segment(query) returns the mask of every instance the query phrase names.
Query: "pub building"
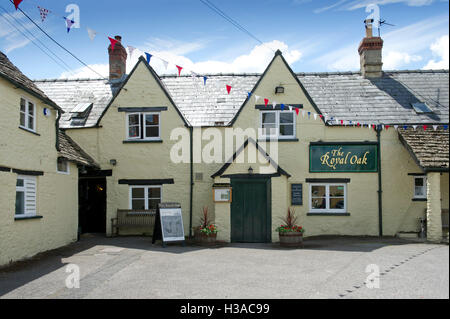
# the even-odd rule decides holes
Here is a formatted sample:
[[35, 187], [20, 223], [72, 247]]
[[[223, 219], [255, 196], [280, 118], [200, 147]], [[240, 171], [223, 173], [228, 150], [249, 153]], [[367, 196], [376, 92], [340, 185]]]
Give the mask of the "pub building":
[[[114, 224], [119, 214], [137, 211], [150, 216], [160, 202], [176, 202], [181, 205], [185, 234], [190, 235], [193, 228], [199, 225], [203, 207], [207, 206], [219, 231], [217, 239], [229, 242], [278, 242], [277, 230], [289, 207], [295, 208], [299, 223], [306, 229], [305, 237], [327, 235], [372, 236], [417, 236], [421, 228], [420, 219], [426, 220], [428, 240], [438, 242], [448, 233], [449, 156], [448, 151], [449, 70], [382, 70], [383, 39], [373, 35], [371, 21], [365, 21], [365, 36], [354, 53], [360, 56], [360, 72], [294, 73], [279, 50], [262, 74], [209, 74], [197, 77], [189, 75], [158, 75], [142, 56], [128, 75], [125, 69], [128, 54], [119, 37], [114, 49], [109, 46], [110, 79], [41, 80], [34, 83], [65, 111], [59, 122], [60, 128], [99, 165], [101, 169], [81, 168], [79, 176], [80, 202], [83, 206], [81, 230], [105, 232], [108, 237], [118, 232]], [[224, 148], [208, 148], [208, 144], [216, 135], [225, 136], [230, 129], [259, 133], [236, 142], [234, 151], [228, 154]], [[174, 161], [171, 152], [179, 146], [178, 134], [187, 136], [187, 150], [180, 161]], [[119, 234], [150, 234], [152, 227], [133, 228], [119, 229]], [[88, 191], [100, 187], [106, 196], [86, 196]], [[205, 161], [200, 154], [206, 153], [219, 157], [220, 161]], [[251, 160], [252, 155], [257, 154], [258, 161]]]

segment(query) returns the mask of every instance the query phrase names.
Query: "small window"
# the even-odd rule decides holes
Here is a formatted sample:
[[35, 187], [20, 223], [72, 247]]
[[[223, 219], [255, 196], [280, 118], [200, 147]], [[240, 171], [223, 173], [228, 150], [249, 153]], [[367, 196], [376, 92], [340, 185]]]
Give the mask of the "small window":
[[24, 98], [20, 98], [20, 127], [24, 128], [28, 130], [35, 131], [35, 107], [34, 103], [33, 103], [28, 100]]
[[158, 206], [162, 199], [162, 186], [130, 186], [130, 209], [135, 210], [156, 210]]
[[414, 179], [414, 198], [426, 198], [427, 196], [426, 177], [427, 176], [415, 176]]
[[280, 139], [287, 138], [292, 138], [296, 136], [295, 120], [295, 116], [293, 111], [261, 111], [261, 131], [260, 133], [261, 137], [276, 137]]
[[332, 213], [334, 212], [339, 213], [346, 212], [347, 203], [346, 202], [346, 184], [310, 184], [310, 212], [328, 212]]
[[132, 140], [153, 140], [160, 139], [160, 113], [128, 113], [127, 116], [127, 139]]
[[36, 216], [36, 177], [32, 176], [18, 176], [16, 184], [16, 196], [15, 211], [15, 215], [19, 217], [24, 216]]
[[69, 162], [66, 160], [62, 158], [58, 158], [57, 163], [57, 172], [60, 173], [69, 174]]
[[426, 103], [419, 102], [417, 103], [411, 103], [411, 104], [413, 108], [417, 114], [432, 113], [431, 109], [430, 109]]

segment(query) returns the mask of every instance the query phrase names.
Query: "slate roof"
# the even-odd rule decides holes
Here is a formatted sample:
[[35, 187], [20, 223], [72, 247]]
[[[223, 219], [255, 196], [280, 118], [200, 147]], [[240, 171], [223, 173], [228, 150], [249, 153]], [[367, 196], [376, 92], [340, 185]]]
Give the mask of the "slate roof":
[[[367, 124], [405, 124], [448, 123], [449, 111], [449, 70], [416, 70], [414, 71], [387, 71], [382, 78], [368, 80], [358, 72], [322, 73], [296, 73], [297, 77], [321, 113], [327, 116], [329, 125], [340, 124], [336, 119]], [[228, 125], [236, 115], [247, 97], [247, 92], [252, 91], [262, 74], [209, 74], [205, 87], [202, 77], [167, 75], [159, 76], [162, 84], [187, 122], [193, 126], [219, 126]], [[112, 97], [120, 86], [120, 82], [112, 83], [106, 80], [77, 79], [79, 80], [49, 80], [35, 81], [36, 85], [52, 98], [68, 113], [79, 103], [92, 102], [93, 106], [85, 125], [73, 125], [70, 114], [63, 115], [60, 124], [62, 128], [89, 127], [95, 126]], [[426, 102], [434, 113], [428, 114], [417, 114], [410, 104], [416, 102]], [[231, 94], [227, 94], [226, 85], [232, 86]], [[283, 102], [281, 97], [279, 102]]]
[[449, 171], [449, 131], [442, 129], [433, 130], [433, 128], [429, 128], [425, 130], [418, 128], [415, 131], [412, 127], [408, 129], [399, 129], [399, 138], [412, 155], [420, 167], [422, 167], [425, 171], [430, 170], [438, 170]]
[[[359, 72], [355, 73], [350, 72], [344, 73], [323, 73], [297, 74], [298, 78], [310, 95], [314, 102], [324, 115], [336, 118], [328, 124], [337, 124], [335, 119], [370, 124], [401, 124], [448, 123], [449, 113], [449, 70], [415, 70], [413, 71], [384, 71], [382, 78], [370, 79], [364, 78]], [[428, 114], [417, 114], [410, 103], [425, 102], [433, 112]]]
[[22, 73], [8, 58], [4, 53], [0, 51], [0, 76], [33, 96], [40, 99], [45, 103], [57, 110], [61, 110], [57, 104], [48, 98], [48, 96], [40, 89], [35, 85], [35, 83]]
[[100, 167], [94, 160], [94, 159], [81, 149], [81, 147], [77, 144], [64, 132], [60, 130], [58, 135], [59, 141], [59, 157], [61, 157], [78, 164], [99, 168]]
[[[96, 125], [98, 120], [122, 82], [118, 81], [111, 81], [103, 79], [90, 79], [54, 80], [39, 80], [34, 82], [40, 89], [44, 91], [63, 108], [65, 112], [62, 116], [60, 122], [60, 127], [64, 129], [67, 128], [92, 127]], [[86, 121], [80, 125], [72, 122], [71, 118], [73, 114], [69, 113], [80, 103], [92, 103], [93, 105], [87, 117]]]

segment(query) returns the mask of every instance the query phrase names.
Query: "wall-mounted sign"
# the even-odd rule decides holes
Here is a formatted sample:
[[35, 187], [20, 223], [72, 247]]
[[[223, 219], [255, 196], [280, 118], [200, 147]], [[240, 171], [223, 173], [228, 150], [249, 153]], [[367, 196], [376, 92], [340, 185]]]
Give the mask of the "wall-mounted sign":
[[303, 203], [303, 193], [302, 184], [291, 184], [291, 205], [302, 205]]
[[377, 153], [378, 149], [376, 143], [363, 143], [359, 144], [353, 143], [349, 144], [316, 143], [310, 143], [310, 172], [377, 172], [378, 168], [377, 161]]
[[218, 188], [213, 188], [213, 198], [214, 202], [221, 202], [230, 203], [232, 200], [232, 188], [230, 187], [220, 187]]

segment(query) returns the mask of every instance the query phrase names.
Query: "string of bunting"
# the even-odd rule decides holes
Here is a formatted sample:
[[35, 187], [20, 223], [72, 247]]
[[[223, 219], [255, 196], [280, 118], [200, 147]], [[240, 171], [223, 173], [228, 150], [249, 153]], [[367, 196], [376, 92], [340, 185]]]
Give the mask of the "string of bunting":
[[[247, 92], [247, 98], [248, 102], [253, 96], [255, 100], [255, 105], [261, 99], [264, 103], [265, 107], [275, 109], [278, 104], [280, 107], [281, 111], [289, 110], [290, 112], [295, 111], [297, 116], [301, 115], [304, 119], [306, 115], [309, 119], [313, 118], [314, 120], [321, 119], [326, 123], [337, 125], [349, 126], [373, 129], [378, 129], [387, 130], [392, 127], [396, 130], [400, 128], [406, 129], [411, 126], [415, 131], [419, 126], [425, 130], [431, 128], [435, 131], [442, 126], [443, 130], [448, 130], [448, 125], [432, 125], [427, 124], [419, 125], [393, 125], [365, 123], [339, 119], [335, 117], [328, 117], [325, 113], [325, 115], [303, 110], [288, 104], [280, 104], [276, 101], [272, 101], [268, 98], [262, 97], [252, 93], [253, 92]], [[177, 64], [168, 61], [154, 54], [148, 52], [144, 52], [144, 55], [148, 64], [150, 64], [153, 58], [159, 59], [167, 70], [170, 64], [174, 65], [178, 71], [178, 76], [181, 76], [182, 71], [190, 73], [192, 79], [201, 78], [204, 86], [206, 87], [208, 77], [205, 75], [200, 75]], [[54, 12], [48, 9], [37, 5], [42, 22], [44, 22], [49, 14]], [[99, 33], [95, 30], [88, 27], [87, 30], [90, 40], [93, 41]], [[66, 23], [67, 32], [69, 33], [75, 22], [74, 20], [63, 17]], [[110, 42], [112, 51], [114, 50], [118, 40], [104, 34]], [[129, 45], [127, 46], [130, 60], [133, 53], [136, 49], [135, 47]], [[16, 11], [23, 0], [13, 0]], [[225, 88], [228, 94], [231, 94], [232, 86], [226, 83]]]

